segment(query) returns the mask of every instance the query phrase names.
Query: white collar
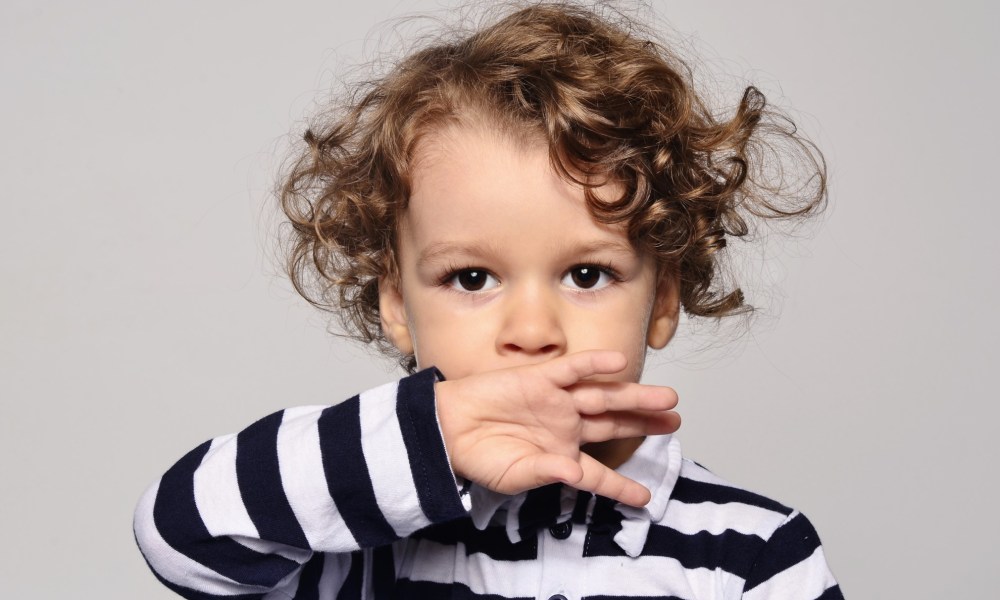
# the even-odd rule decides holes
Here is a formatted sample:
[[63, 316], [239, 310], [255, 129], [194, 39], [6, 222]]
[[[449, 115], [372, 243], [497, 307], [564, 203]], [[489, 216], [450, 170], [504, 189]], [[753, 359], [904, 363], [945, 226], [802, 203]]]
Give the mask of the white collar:
[[[650, 502], [644, 507], [638, 508], [618, 503], [614, 503], [614, 511], [621, 515], [621, 528], [614, 536], [615, 543], [629, 556], [637, 557], [644, 547], [651, 523], [661, 521], [680, 472], [682, 456], [679, 440], [670, 435], [647, 437], [635, 452], [617, 471], [647, 487], [653, 493]], [[469, 489], [471, 505], [470, 515], [475, 527], [481, 531], [491, 524], [504, 525], [508, 537], [513, 544], [519, 542], [525, 529], [565, 522], [574, 518], [574, 508], [579, 513], [578, 502], [587, 501], [586, 522], [590, 521], [596, 500], [589, 494], [578, 500], [579, 492], [568, 486], [548, 486], [513, 496], [503, 495], [474, 484]]]

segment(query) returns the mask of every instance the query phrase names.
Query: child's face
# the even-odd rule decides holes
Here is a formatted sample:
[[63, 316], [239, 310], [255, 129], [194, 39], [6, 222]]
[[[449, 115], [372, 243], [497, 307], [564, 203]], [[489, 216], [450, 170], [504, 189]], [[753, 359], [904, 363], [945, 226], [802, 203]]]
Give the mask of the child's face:
[[[658, 282], [654, 262], [634, 249], [621, 227], [596, 223], [586, 206], [583, 189], [566, 181], [553, 171], [544, 145], [518, 145], [485, 129], [454, 126], [420, 141], [412, 174], [412, 194], [397, 235], [401, 290], [385, 284], [380, 287], [383, 327], [390, 340], [405, 353], [415, 352], [419, 369], [435, 365], [450, 379], [495, 369], [534, 363], [586, 349], [618, 350], [626, 355], [630, 366], [615, 379], [639, 381], [647, 345], [662, 348], [674, 333], [678, 309], [676, 287], [669, 279]], [[598, 194], [618, 191], [609, 187]]]

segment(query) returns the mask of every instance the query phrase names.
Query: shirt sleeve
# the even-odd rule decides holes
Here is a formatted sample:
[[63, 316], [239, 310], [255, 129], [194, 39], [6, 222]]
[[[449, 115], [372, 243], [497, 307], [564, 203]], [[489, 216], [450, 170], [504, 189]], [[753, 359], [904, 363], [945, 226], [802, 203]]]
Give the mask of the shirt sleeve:
[[747, 600], [843, 600], [843, 595], [827, 563], [818, 535], [812, 525], [804, 515], [795, 511], [775, 530], [755, 559], [744, 585], [742, 599]]
[[[330, 406], [290, 408], [265, 417], [240, 432], [210, 440], [185, 455], [145, 492], [137, 506], [134, 522], [135, 538], [149, 566], [160, 581], [182, 596], [199, 600], [224, 596], [231, 599], [294, 598], [305, 565], [323, 564], [323, 578], [346, 579], [353, 551], [384, 546], [429, 525], [459, 518], [468, 513], [450, 466], [437, 421], [433, 384], [442, 377], [436, 369], [429, 369]], [[328, 553], [313, 561], [314, 553]]]

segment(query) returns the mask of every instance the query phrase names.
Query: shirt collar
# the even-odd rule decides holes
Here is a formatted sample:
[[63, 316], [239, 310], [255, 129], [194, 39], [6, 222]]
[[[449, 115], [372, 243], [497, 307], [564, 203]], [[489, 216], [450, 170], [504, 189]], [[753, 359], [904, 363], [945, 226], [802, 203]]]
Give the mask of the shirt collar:
[[[515, 544], [522, 539], [522, 533], [574, 519], [590, 522], [597, 502], [591, 495], [560, 484], [546, 486], [513, 496], [503, 495], [474, 484], [469, 489], [471, 504], [470, 515], [476, 529], [483, 530], [490, 524], [503, 525], [510, 541]], [[680, 471], [682, 457], [679, 440], [670, 435], [647, 437], [632, 456], [618, 468], [618, 472], [646, 486], [653, 493], [650, 502], [644, 507], [638, 508], [618, 503], [612, 503], [614, 513], [620, 517], [620, 528], [614, 535], [613, 540], [628, 556], [637, 557], [644, 547], [651, 523], [661, 521]]]

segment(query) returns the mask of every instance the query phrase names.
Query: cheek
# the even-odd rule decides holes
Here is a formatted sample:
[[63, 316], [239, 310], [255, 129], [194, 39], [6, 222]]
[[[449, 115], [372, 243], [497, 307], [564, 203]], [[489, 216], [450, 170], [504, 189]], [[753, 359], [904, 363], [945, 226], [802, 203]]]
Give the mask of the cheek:
[[577, 328], [578, 334], [575, 340], [571, 340], [570, 352], [588, 349], [596, 349], [615, 350], [623, 353], [628, 358], [628, 368], [614, 377], [615, 380], [638, 382], [641, 375], [646, 352], [646, 332], [647, 318], [641, 306], [630, 305], [605, 314], [599, 319], [595, 319], [593, 314], [582, 315]]
[[640, 332], [635, 340], [637, 342], [634, 347], [633, 354], [629, 356], [629, 361], [630, 381], [637, 382], [640, 380], [644, 367], [645, 358], [648, 348], [645, 342], [645, 331]]
[[623, 339], [621, 349], [624, 354], [628, 357], [628, 367], [623, 375], [627, 375], [627, 381], [638, 382], [642, 374], [647, 347], [645, 337], [645, 327], [642, 327], [643, 323], [634, 318], [635, 324], [629, 327], [629, 334], [627, 339]]
[[419, 369], [434, 366], [440, 369], [447, 378], [456, 379], [475, 373], [485, 364], [489, 364], [487, 353], [491, 339], [485, 329], [482, 319], [469, 319], [451, 312], [440, 312], [431, 310], [422, 312], [421, 318], [410, 322]]
[[647, 332], [651, 307], [650, 303], [633, 299], [625, 309], [618, 313], [616, 322], [618, 330], [617, 341], [617, 348], [627, 356], [629, 365], [623, 376], [627, 376], [629, 381], [638, 382], [641, 377], [647, 350]]

